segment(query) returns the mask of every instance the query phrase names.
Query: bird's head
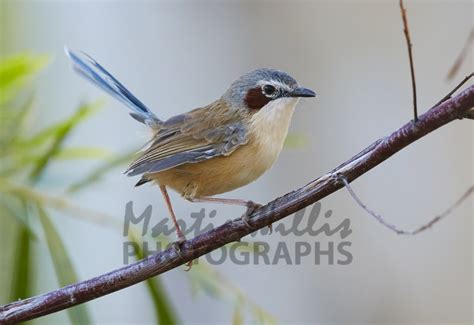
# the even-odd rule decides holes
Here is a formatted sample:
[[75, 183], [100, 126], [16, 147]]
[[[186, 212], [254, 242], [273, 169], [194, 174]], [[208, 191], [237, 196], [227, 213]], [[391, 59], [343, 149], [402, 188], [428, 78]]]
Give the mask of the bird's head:
[[269, 104], [273, 107], [278, 107], [279, 102], [284, 105], [292, 103], [294, 106], [300, 97], [315, 97], [316, 93], [309, 89], [300, 87], [295, 79], [288, 74], [284, 72], [273, 69], [266, 68], [262, 68], [250, 72], [242, 76], [233, 82], [222, 98], [232, 107], [237, 108], [243, 108], [255, 113], [259, 111]]

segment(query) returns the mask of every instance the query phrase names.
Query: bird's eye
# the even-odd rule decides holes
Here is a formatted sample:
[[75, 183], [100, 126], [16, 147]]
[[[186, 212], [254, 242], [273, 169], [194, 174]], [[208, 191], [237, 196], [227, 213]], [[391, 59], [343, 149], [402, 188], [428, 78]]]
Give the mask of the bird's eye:
[[276, 93], [276, 88], [274, 86], [270, 85], [264, 85], [262, 91], [263, 89], [264, 94], [268, 96], [273, 97]]

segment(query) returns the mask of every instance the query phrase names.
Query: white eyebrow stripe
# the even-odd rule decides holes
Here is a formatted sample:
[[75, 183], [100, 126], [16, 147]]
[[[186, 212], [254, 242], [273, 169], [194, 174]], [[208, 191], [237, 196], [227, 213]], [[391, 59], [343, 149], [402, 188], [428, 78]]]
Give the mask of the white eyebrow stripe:
[[256, 84], [260, 86], [261, 86], [265, 84], [271, 84], [285, 90], [290, 91], [292, 90], [289, 86], [277, 80], [272, 79], [267, 81], [263, 80], [260, 81]]

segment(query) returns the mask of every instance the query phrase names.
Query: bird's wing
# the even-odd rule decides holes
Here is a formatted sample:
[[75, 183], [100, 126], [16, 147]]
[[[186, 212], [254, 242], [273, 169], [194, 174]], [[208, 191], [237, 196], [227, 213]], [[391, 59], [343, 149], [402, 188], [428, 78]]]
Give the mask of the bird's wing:
[[132, 163], [126, 172], [130, 176], [147, 173], [154, 173], [162, 171], [187, 163], [197, 163], [214, 157], [230, 155], [235, 149], [248, 142], [246, 123], [248, 117], [246, 111], [231, 110], [223, 105], [221, 100], [208, 106], [194, 110], [188, 113], [176, 116], [165, 122], [155, 136], [151, 144], [136, 161]]

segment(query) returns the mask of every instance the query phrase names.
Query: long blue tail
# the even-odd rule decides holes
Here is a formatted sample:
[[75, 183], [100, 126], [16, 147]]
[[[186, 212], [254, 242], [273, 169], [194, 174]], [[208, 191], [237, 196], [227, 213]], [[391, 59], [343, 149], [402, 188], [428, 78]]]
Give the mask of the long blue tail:
[[104, 68], [90, 56], [83, 52], [74, 52], [65, 47], [65, 52], [72, 61], [73, 65], [75, 71], [126, 105], [133, 111], [130, 115], [136, 120], [149, 126], [155, 128], [164, 123], [152, 112], [123, 85]]

